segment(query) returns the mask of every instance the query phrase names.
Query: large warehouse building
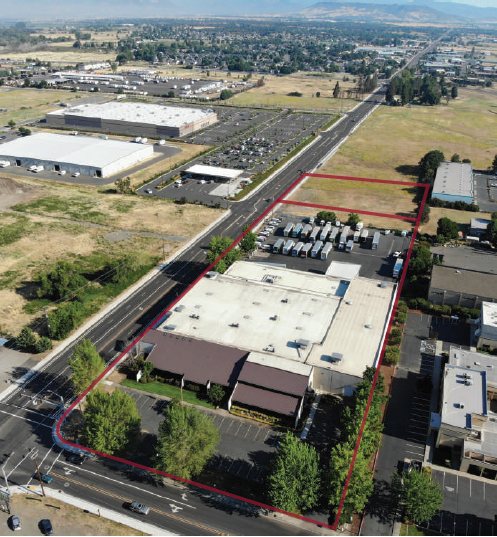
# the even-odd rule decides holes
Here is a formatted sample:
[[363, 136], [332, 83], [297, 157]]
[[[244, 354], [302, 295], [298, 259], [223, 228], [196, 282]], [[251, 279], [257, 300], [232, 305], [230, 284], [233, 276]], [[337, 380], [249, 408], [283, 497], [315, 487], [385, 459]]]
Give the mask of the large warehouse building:
[[86, 104], [51, 112], [46, 115], [47, 124], [56, 127], [67, 127], [115, 133], [119, 133], [152, 137], [182, 137], [204, 128], [217, 122], [217, 114], [212, 110], [178, 107], [141, 103], [113, 101], [101, 104]]
[[36, 166], [43, 166], [45, 170], [58, 172], [63, 170], [71, 174], [75, 173], [104, 178], [112, 175], [154, 156], [152, 145], [136, 144], [98, 138], [41, 133], [21, 138], [0, 145], [0, 160], [8, 160], [12, 165], [25, 167]]
[[432, 198], [436, 198], [445, 201], [453, 202], [462, 201], [469, 204], [473, 203], [474, 195], [472, 166], [468, 163], [442, 162], [437, 171], [433, 187]]

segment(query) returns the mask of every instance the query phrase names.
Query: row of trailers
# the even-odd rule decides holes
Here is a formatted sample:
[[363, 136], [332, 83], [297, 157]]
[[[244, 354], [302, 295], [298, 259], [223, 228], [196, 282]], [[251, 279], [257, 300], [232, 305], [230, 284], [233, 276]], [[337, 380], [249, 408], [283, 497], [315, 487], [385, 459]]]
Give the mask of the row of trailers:
[[292, 240], [278, 239], [272, 248], [272, 253], [279, 253], [285, 255], [291, 255], [295, 257], [311, 257], [326, 260], [330, 252], [333, 248], [333, 243], [325, 243], [320, 240], [314, 243], [304, 243], [300, 241], [296, 243], [296, 242]]

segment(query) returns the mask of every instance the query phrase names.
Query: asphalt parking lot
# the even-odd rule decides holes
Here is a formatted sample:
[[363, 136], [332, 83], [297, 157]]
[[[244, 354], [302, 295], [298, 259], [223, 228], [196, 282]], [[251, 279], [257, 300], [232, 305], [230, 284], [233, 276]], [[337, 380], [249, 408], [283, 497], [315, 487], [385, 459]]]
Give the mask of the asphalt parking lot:
[[[215, 411], [201, 407], [196, 407], [202, 412], [212, 417], [221, 435], [221, 440], [215, 457], [211, 460], [210, 465], [220, 471], [232, 474], [242, 478], [261, 482], [264, 477], [267, 465], [276, 449], [279, 440], [280, 432], [268, 426], [260, 425], [255, 422], [234, 416], [225, 411]], [[169, 401], [155, 395], [119, 386], [121, 390], [129, 394], [135, 400], [138, 411], [142, 418], [142, 428], [154, 436], [164, 418], [164, 411]]]
[[491, 202], [489, 195], [495, 200], [497, 200], [497, 176], [484, 174], [474, 174], [474, 180], [475, 200], [481, 211], [493, 212], [497, 211], [497, 202]]
[[258, 262], [263, 261], [268, 263], [283, 264], [288, 268], [292, 269], [318, 273], [325, 273], [332, 260], [362, 265], [359, 274], [363, 277], [389, 281], [396, 281], [391, 277], [395, 259], [392, 254], [396, 251], [407, 252], [410, 241], [410, 236], [404, 237], [391, 233], [387, 235], [381, 234], [378, 249], [372, 250], [371, 246], [372, 238], [376, 230], [370, 228], [368, 240], [364, 243], [355, 243], [352, 252], [348, 253], [335, 247], [329, 254], [326, 260], [308, 257], [296, 257], [270, 252], [267, 248], [272, 248], [278, 239], [292, 240], [296, 243], [298, 239], [291, 237], [284, 237], [284, 230], [288, 222], [307, 222], [306, 218], [287, 215], [280, 215], [282, 221], [275, 230], [262, 244], [259, 251], [255, 253], [251, 259]]
[[494, 535], [497, 530], [496, 516], [497, 512], [497, 485], [487, 480], [476, 479], [465, 475], [450, 473], [443, 470], [433, 469], [432, 474], [434, 480], [441, 485], [444, 495], [444, 501], [443, 506], [439, 514], [431, 520], [427, 527], [432, 530], [447, 535]]

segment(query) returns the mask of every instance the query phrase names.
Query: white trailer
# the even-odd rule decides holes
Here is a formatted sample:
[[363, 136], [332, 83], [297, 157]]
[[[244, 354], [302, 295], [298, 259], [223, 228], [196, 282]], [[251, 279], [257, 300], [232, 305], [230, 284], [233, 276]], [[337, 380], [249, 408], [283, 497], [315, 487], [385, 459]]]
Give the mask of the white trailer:
[[364, 229], [361, 231], [360, 242], [366, 242], [369, 232], [367, 229]]
[[328, 256], [328, 255], [333, 248], [333, 244], [331, 243], [327, 243], [321, 251], [321, 260], [326, 260]]
[[361, 234], [361, 231], [358, 230], [354, 232], [353, 239], [354, 242], [357, 243], [359, 242]]
[[283, 247], [285, 243], [284, 239], [278, 239], [276, 243], [273, 245], [272, 250], [273, 253], [281, 253]]
[[308, 257], [311, 252], [311, 249], [313, 249], [313, 244], [309, 243], [306, 243], [302, 249], [300, 253], [300, 257]]
[[282, 255], [289, 255], [293, 250], [293, 248], [295, 244], [295, 242], [291, 240], [288, 240], [283, 247], [282, 253], [284, 254]]
[[299, 255], [301, 251], [304, 246], [304, 244], [303, 242], [299, 242], [293, 247], [292, 252], [292, 256], [295, 257], [299, 256]]
[[311, 257], [313, 258], [317, 258], [319, 257], [319, 253], [323, 247], [324, 243], [321, 241], [317, 241], [314, 245], [311, 252]]
[[318, 238], [318, 237], [320, 234], [320, 228], [321, 227], [317, 226], [313, 228], [310, 236], [309, 239], [311, 243], [315, 243]]
[[337, 227], [335, 227], [331, 232], [329, 239], [330, 242], [335, 242], [339, 232], [339, 228]]
[[286, 237], [291, 236], [292, 231], [294, 227], [294, 224], [292, 223], [288, 223], [285, 228], [284, 231], [284, 236]]
[[372, 249], [376, 249], [378, 246], [380, 238], [380, 232], [375, 232], [373, 238], [372, 245]]
[[349, 240], [346, 245], [345, 250], [346, 252], [350, 253], [352, 250], [354, 246], [354, 242], [353, 240]]
[[331, 224], [326, 224], [322, 231], [321, 232], [320, 237], [320, 241], [324, 242], [327, 238], [331, 231]]

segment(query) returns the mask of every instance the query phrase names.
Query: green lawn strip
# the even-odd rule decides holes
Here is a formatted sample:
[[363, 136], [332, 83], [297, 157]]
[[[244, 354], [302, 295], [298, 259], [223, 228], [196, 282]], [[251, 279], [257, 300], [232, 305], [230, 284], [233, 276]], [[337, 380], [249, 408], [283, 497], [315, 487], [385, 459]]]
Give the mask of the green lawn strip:
[[198, 398], [196, 393], [185, 389], [181, 391], [179, 387], [169, 384], [165, 384], [155, 381], [143, 384], [139, 382], [128, 379], [124, 379], [122, 385], [124, 386], [171, 398], [181, 399], [185, 402], [195, 405], [213, 409], [216, 407], [207, 401]]
[[422, 528], [411, 523], [407, 524], [403, 523], [400, 534], [402, 536], [431, 536], [440, 535], [439, 533], [431, 531], [427, 529]]

